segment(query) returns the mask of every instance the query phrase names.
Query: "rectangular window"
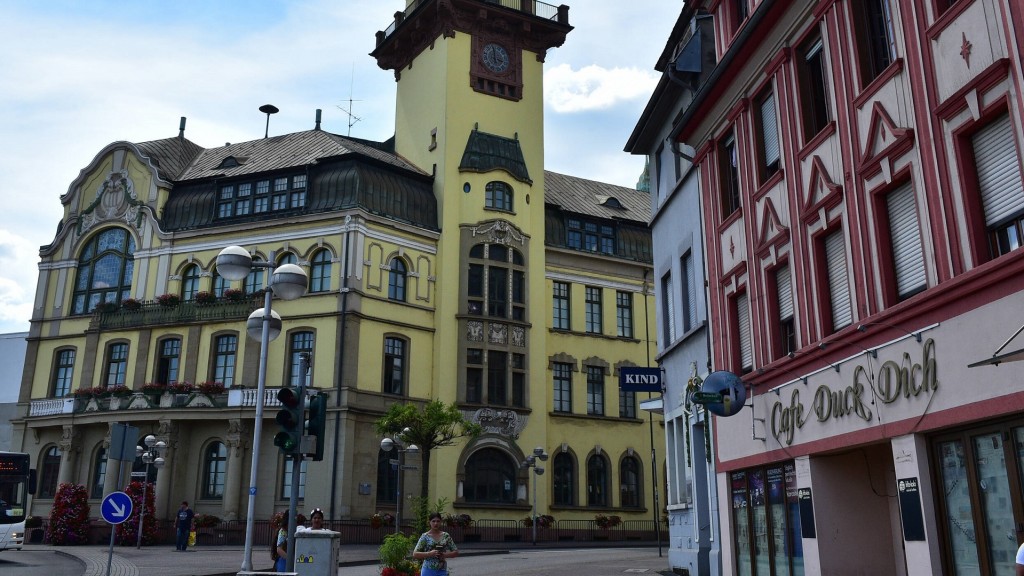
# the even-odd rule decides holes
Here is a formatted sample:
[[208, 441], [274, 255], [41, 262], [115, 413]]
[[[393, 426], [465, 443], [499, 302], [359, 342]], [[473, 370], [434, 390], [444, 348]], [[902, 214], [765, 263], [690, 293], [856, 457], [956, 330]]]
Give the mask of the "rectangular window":
[[214, 380], [221, 383], [226, 388], [231, 387], [234, 383], [233, 379], [234, 375], [237, 346], [237, 337], [233, 335], [224, 335], [216, 338], [215, 345]]
[[816, 35], [807, 40], [798, 48], [796, 62], [800, 96], [799, 106], [802, 116], [804, 141], [810, 141], [831, 122], [827, 100], [824, 45], [820, 36]]
[[850, 3], [853, 15], [855, 37], [862, 87], [866, 86], [886, 69], [895, 59], [895, 48], [890, 5], [888, 0], [861, 0]]
[[852, 323], [852, 309], [845, 250], [845, 242], [842, 229], [828, 235], [824, 240], [825, 260], [831, 308], [832, 334]]
[[526, 406], [526, 363], [524, 354], [512, 353], [511, 358], [512, 396], [512, 405], [516, 407], [522, 408]]
[[466, 358], [467, 368], [466, 397], [466, 401], [470, 403], [482, 403], [483, 379], [483, 366], [484, 362], [482, 349], [470, 348], [467, 352]]
[[791, 273], [788, 265], [782, 265], [775, 272], [775, 282], [778, 316], [779, 333], [778, 338], [778, 351], [776, 358], [795, 352], [797, 347], [796, 339], [794, 306], [793, 299]]
[[601, 288], [593, 287], [585, 287], [585, 322], [586, 332], [591, 333], [598, 334], [602, 333], [602, 307]]
[[75, 358], [75, 350], [69, 349], [58, 351], [53, 374], [53, 397], [58, 398], [68, 395], [71, 391]]
[[765, 182], [779, 170], [780, 164], [780, 146], [775, 99], [772, 90], [767, 90], [758, 97], [756, 104], [755, 116], [758, 130], [759, 175], [761, 184]]
[[553, 328], [557, 330], [570, 330], [570, 283], [556, 282], [553, 283]]
[[128, 344], [125, 343], [111, 344], [108, 349], [107, 365], [104, 383], [105, 387], [121, 386], [125, 385], [127, 364]]
[[914, 191], [911, 183], [906, 183], [888, 194], [886, 198], [892, 254], [892, 259], [896, 282], [897, 299], [903, 300], [926, 289], [926, 279], [924, 255]]
[[491, 265], [487, 267], [488, 306], [488, 315], [492, 317], [506, 318], [508, 311], [509, 286], [508, 277], [508, 269]]
[[619, 390], [619, 418], [636, 418], [636, 396], [635, 392], [629, 391]]
[[1024, 191], [1018, 145], [1014, 136], [1013, 127], [1008, 114], [1002, 114], [972, 136], [973, 152], [991, 259], [1020, 248], [1024, 243]]
[[288, 196], [285, 194], [276, 194], [271, 197], [271, 210], [275, 211], [284, 210], [289, 205], [287, 204]]
[[157, 369], [157, 383], [166, 384], [177, 382], [180, 361], [181, 345], [181, 340], [176, 338], [164, 339], [160, 344], [160, 350]]
[[399, 395], [404, 394], [405, 356], [405, 342], [399, 338], [387, 337], [384, 343], [384, 374], [383, 391], [388, 394]]
[[[278, 497], [279, 500], [289, 500], [291, 496], [292, 477], [293, 467], [293, 459], [289, 458], [285, 458], [282, 472], [281, 491]], [[307, 471], [307, 460], [302, 460], [299, 469], [298, 500], [304, 500], [304, 493]]]
[[663, 347], [667, 348], [675, 339], [674, 295], [672, 279], [670, 274], [665, 274], [662, 279], [661, 283], [662, 287], [661, 293], [662, 301], [662, 322], [663, 336], [665, 340]]
[[748, 0], [733, 0], [733, 32], [739, 31], [739, 29], [747, 18], [749, 14]]
[[508, 390], [508, 354], [504, 352], [491, 350], [487, 352], [487, 403], [493, 405], [504, 406], [508, 404], [507, 392]]
[[583, 248], [583, 244], [582, 223], [578, 220], [574, 219], [569, 219], [567, 223], [567, 247], [579, 250]]
[[735, 553], [736, 573], [740, 575], [767, 574], [794, 576], [804, 574], [803, 550], [798, 541], [801, 537], [800, 510], [794, 463], [787, 462], [766, 467], [733, 472], [729, 475], [730, 495], [734, 530], [732, 534]]
[[721, 211], [723, 220], [740, 209], [741, 198], [739, 178], [737, 148], [734, 134], [730, 133], [720, 140], [718, 151], [719, 157], [720, 191]]
[[587, 376], [587, 411], [588, 415], [604, 415], [605, 411], [604, 371], [603, 367], [587, 366], [586, 370]]
[[617, 336], [625, 338], [633, 338], [634, 331], [633, 328], [633, 296], [631, 292], [616, 291], [616, 309]]
[[571, 364], [558, 362], [552, 363], [553, 379], [553, 409], [555, 412], [568, 413], [572, 412]]
[[692, 252], [688, 252], [682, 256], [680, 264], [681, 280], [682, 285], [681, 290], [683, 325], [683, 333], [685, 334], [696, 328], [697, 318], [697, 299], [696, 282]]
[[739, 374], [745, 374], [751, 372], [753, 368], [753, 357], [750, 320], [749, 299], [747, 293], [742, 293], [734, 299], [736, 326], [736, 343], [739, 355]]
[[288, 380], [291, 386], [299, 386], [300, 380], [304, 380], [304, 385], [309, 386], [311, 382], [311, 375], [308, 370], [303, 376], [301, 368], [302, 359], [303, 355], [307, 355], [307, 359], [311, 362], [314, 342], [313, 332], [305, 331], [291, 333], [290, 342], [290, 353], [289, 376]]

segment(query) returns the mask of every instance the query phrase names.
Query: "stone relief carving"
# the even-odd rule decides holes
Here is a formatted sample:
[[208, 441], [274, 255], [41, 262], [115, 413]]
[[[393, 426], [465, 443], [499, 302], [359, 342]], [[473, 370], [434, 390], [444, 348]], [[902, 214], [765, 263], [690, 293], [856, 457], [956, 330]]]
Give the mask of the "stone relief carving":
[[125, 223], [138, 229], [142, 223], [143, 216], [140, 209], [144, 204], [137, 199], [132, 180], [128, 176], [128, 170], [112, 171], [99, 187], [93, 202], [83, 209], [78, 225], [79, 233], [87, 231], [99, 223], [117, 219], [123, 219]]
[[503, 345], [507, 343], [508, 337], [508, 324], [492, 323], [489, 326], [488, 340], [490, 343]]
[[520, 326], [513, 326], [511, 332], [511, 343], [513, 346], [522, 347], [526, 347], [526, 332], [524, 327]]
[[467, 340], [477, 342], [483, 342], [483, 323], [479, 321], [467, 321], [466, 328], [466, 336]]
[[510, 410], [487, 408], [482, 408], [467, 416], [469, 420], [480, 425], [485, 433], [492, 433], [515, 438], [519, 436], [526, 424], [526, 419], [521, 417], [517, 412]]
[[503, 220], [497, 220], [480, 226], [475, 226], [470, 229], [473, 237], [480, 236], [485, 236], [485, 240], [490, 243], [497, 243], [509, 245], [517, 244], [521, 246], [525, 245], [525, 237], [517, 228], [508, 222]]

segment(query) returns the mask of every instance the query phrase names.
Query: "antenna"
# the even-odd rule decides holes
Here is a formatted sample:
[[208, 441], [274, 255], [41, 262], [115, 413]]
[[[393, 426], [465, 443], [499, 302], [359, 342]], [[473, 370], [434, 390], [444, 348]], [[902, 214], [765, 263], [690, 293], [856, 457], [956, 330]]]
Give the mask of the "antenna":
[[353, 67], [350, 86], [350, 96], [348, 100], [348, 108], [341, 106], [336, 106], [348, 115], [348, 132], [346, 136], [351, 136], [351, 129], [354, 124], [362, 119], [352, 114], [353, 106], [353, 102], [360, 101], [362, 100], [353, 100], [352, 97], [354, 82], [354, 62]]
[[275, 106], [271, 104], [265, 104], [258, 109], [267, 115], [265, 134], [265, 138], [267, 138], [269, 133], [269, 120], [271, 115], [279, 112], [279, 109]]

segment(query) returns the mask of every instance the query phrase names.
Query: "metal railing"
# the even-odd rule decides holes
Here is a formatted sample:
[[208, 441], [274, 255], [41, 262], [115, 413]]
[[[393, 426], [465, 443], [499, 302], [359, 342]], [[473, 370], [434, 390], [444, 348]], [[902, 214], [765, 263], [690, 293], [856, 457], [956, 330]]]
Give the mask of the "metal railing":
[[[538, 0], [480, 0], [486, 4], [493, 4], [508, 9], [532, 15], [547, 20], [551, 20], [563, 24], [568, 24], [568, 7], [563, 5], [557, 6], [545, 3]], [[396, 13], [396, 17], [382, 33], [378, 33], [378, 45], [393, 34], [406, 18], [413, 13], [421, 6], [432, 0], [416, 0], [409, 5], [406, 10]]]
[[240, 301], [218, 301], [209, 303], [183, 302], [170, 306], [154, 302], [147, 302], [134, 309], [122, 307], [115, 310], [98, 310], [95, 322], [97, 329], [117, 329], [196, 322], [211, 322], [244, 319], [253, 311], [260, 307], [262, 300], [250, 298]]

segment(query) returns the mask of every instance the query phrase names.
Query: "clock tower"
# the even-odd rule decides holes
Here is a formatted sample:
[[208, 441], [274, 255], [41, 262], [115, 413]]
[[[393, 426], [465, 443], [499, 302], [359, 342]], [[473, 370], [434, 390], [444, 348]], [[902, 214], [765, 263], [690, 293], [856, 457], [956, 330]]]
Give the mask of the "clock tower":
[[[378, 32], [376, 49], [371, 53], [380, 67], [394, 72], [397, 83], [395, 150], [398, 155], [432, 177], [440, 224], [437, 243], [433, 349], [420, 352], [433, 355], [432, 395], [445, 402], [453, 402], [483, 425], [486, 436], [512, 457], [524, 453], [515, 441], [529, 448], [547, 444], [545, 415], [550, 408], [545, 347], [551, 297], [545, 287], [545, 245], [543, 64], [548, 50], [562, 45], [572, 28], [568, 22], [568, 8], [531, 0], [410, 0], [386, 30]], [[461, 469], [458, 451], [439, 451], [437, 468], [432, 463], [430, 483], [451, 481], [437, 473]]]

